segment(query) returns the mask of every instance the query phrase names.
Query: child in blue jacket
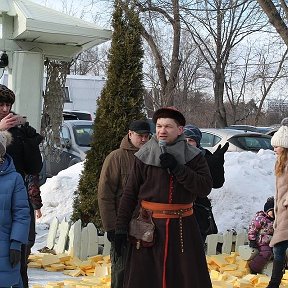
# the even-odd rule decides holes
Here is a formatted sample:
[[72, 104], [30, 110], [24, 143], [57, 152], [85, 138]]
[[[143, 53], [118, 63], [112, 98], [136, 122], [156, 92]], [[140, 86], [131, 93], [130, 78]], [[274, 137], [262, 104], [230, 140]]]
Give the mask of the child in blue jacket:
[[16, 172], [12, 159], [6, 152], [7, 145], [11, 142], [12, 138], [10, 133], [6, 131], [0, 131], [0, 204], [0, 286], [1, 288], [14, 286], [12, 287], [23, 288], [20, 271], [21, 244], [27, 243], [30, 223], [30, 211], [28, 202], [26, 189], [22, 178], [20, 174]]

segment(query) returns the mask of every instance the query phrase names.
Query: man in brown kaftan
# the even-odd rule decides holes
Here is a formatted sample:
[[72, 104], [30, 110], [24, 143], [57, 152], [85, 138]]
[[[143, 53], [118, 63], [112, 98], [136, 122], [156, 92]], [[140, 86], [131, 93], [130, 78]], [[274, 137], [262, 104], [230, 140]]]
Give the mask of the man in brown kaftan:
[[193, 211], [193, 201], [198, 197], [205, 197], [210, 193], [212, 186], [212, 181], [207, 163], [199, 149], [188, 144], [183, 134], [183, 126], [185, 126], [185, 118], [179, 111], [172, 107], [158, 109], [154, 114], [153, 120], [156, 125], [156, 133], [135, 155], [135, 160], [119, 206], [115, 236], [115, 250], [120, 255], [129, 233], [129, 223], [132, 217], [137, 217], [139, 207], [143, 207], [140, 211], [149, 211], [155, 224], [155, 244], [151, 247], [143, 247], [146, 243], [138, 240], [136, 245], [131, 244], [128, 254], [124, 280], [124, 288], [174, 288], [178, 287], [185, 288], [212, 288], [199, 229]]

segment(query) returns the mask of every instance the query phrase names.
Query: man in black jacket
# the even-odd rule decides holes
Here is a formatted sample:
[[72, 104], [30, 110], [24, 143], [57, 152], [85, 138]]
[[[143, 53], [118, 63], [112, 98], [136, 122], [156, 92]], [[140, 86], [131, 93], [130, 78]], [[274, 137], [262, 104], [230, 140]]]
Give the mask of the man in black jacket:
[[[202, 136], [202, 134], [199, 128], [190, 124], [185, 126], [183, 131], [187, 141], [190, 145], [194, 146], [200, 149], [206, 160], [209, 167], [213, 182], [213, 188], [216, 189], [222, 187], [225, 181], [224, 172], [224, 154], [227, 150], [229, 146], [228, 141], [221, 149], [221, 144], [213, 154], [208, 150], [201, 147], [200, 143]], [[202, 237], [204, 244], [206, 239], [207, 235], [211, 234], [215, 234], [218, 232], [216, 224], [213, 217], [211, 203], [208, 197], [200, 198], [198, 197], [194, 203], [195, 213]]]
[[[12, 158], [17, 172], [21, 174], [28, 190], [33, 192], [34, 196], [28, 195], [30, 208], [31, 222], [30, 226], [28, 244], [21, 247], [21, 275], [24, 288], [28, 288], [27, 262], [31, 249], [35, 241], [35, 222], [34, 207], [37, 218], [41, 217], [41, 206], [42, 206], [40, 194], [40, 189], [38, 192], [39, 194], [37, 198], [38, 200], [36, 206], [33, 200], [35, 197], [35, 186], [37, 184], [37, 179], [42, 167], [42, 157], [39, 149], [39, 145], [43, 139], [41, 135], [37, 133], [35, 129], [30, 126], [28, 122], [23, 123], [22, 118], [10, 111], [15, 100], [15, 95], [12, 90], [11, 90], [4, 85], [0, 85], [0, 131], [7, 130], [12, 134], [13, 141], [7, 149], [7, 152]], [[35, 185], [30, 184], [33, 179]]]

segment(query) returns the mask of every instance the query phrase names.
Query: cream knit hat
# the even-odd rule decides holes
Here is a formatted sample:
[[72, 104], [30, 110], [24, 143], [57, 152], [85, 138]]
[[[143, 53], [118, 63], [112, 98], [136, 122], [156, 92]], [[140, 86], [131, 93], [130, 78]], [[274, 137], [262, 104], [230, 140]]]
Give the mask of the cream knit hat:
[[11, 143], [12, 139], [12, 135], [7, 131], [0, 131], [0, 158], [1, 158], [5, 155], [6, 151], [6, 147]]
[[271, 145], [275, 147], [279, 147], [288, 148], [288, 126], [281, 126], [278, 130], [273, 136], [271, 140]]

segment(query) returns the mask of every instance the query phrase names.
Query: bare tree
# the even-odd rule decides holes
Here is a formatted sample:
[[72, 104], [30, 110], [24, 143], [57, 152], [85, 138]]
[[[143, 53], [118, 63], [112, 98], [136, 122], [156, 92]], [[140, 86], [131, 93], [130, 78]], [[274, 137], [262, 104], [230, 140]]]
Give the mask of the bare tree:
[[205, 0], [201, 1], [197, 1], [193, 9], [190, 7], [185, 9], [185, 15], [182, 14], [182, 20], [185, 24], [186, 29], [190, 32], [195, 42], [198, 46], [202, 54], [213, 74], [213, 88], [215, 104], [215, 121], [216, 126], [221, 127], [227, 126], [227, 120], [224, 102], [225, 74], [225, 70], [227, 66], [231, 52], [241, 41], [253, 33], [259, 31], [265, 24], [262, 16], [257, 5], [254, 1], [247, 1], [237, 0], [233, 1], [215, 0]]
[[275, 4], [275, 1], [277, 4], [277, 1], [267, 0], [257, 0], [257, 1], [267, 16], [270, 22], [276, 30], [287, 46], [288, 46], [288, 29], [287, 25], [288, 15], [288, 8], [286, 2], [283, 0], [279, 0], [278, 3], [278, 11]]
[[257, 73], [254, 75], [254, 79], [253, 84], [254, 85], [258, 83], [260, 87], [260, 92], [261, 96], [259, 100], [257, 112], [255, 116], [254, 125], [258, 125], [259, 119], [263, 106], [265, 100], [271, 91], [273, 85], [282, 78], [287, 76], [287, 72], [284, 68], [287, 56], [288, 50], [287, 48], [282, 55], [279, 61], [275, 61], [276, 53], [270, 53], [275, 57], [269, 57], [270, 52], [268, 49], [268, 53], [265, 54], [261, 52], [259, 54], [259, 65], [257, 69]]

